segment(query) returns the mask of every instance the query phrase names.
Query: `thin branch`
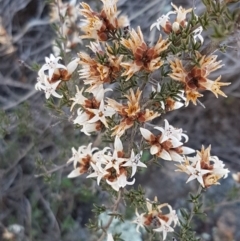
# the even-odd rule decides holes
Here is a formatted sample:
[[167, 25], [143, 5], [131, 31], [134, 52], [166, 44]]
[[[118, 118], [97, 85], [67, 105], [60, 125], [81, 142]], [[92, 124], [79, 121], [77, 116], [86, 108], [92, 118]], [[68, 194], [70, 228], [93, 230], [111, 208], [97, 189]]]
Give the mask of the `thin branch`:
[[[111, 224], [114, 218], [114, 216], [111, 216], [109, 219], [108, 223], [103, 227], [102, 228], [103, 232], [101, 236], [98, 240], [98, 241], [102, 241], [105, 237], [107, 233], [107, 231]], [[117, 211], [119, 205], [122, 198], [122, 195], [123, 189], [120, 189], [118, 193], [118, 195], [117, 200], [116, 200], [112, 209], [111, 212], [113, 212], [113, 213]]]
[[23, 102], [27, 100], [31, 97], [35, 95], [38, 91], [34, 89], [32, 91], [28, 93], [17, 101], [17, 102], [12, 103], [4, 107], [3, 106], [3, 110], [8, 110], [13, 108], [17, 106]]
[[35, 178], [38, 178], [46, 175], [51, 174], [58, 171], [59, 170], [60, 170], [68, 166], [69, 164], [70, 163], [66, 163], [60, 166], [58, 166], [50, 170], [48, 170], [44, 168], [45, 172], [40, 174], [35, 175]]

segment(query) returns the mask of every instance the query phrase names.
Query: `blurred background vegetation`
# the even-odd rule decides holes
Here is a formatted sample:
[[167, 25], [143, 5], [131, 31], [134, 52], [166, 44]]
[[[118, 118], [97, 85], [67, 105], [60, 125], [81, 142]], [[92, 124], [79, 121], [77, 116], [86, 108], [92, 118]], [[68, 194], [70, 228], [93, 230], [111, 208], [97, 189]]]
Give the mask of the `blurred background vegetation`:
[[[53, 241], [57, 240], [70, 241], [86, 241], [97, 239], [85, 226], [89, 218], [94, 218], [92, 213], [93, 203], [99, 204], [106, 203], [108, 195], [97, 186], [93, 181], [80, 177], [73, 180], [66, 179], [72, 167], [65, 164], [71, 155], [71, 147], [77, 147], [83, 143], [95, 141], [96, 135], [87, 140], [83, 134], [76, 130], [69, 120], [68, 113], [55, 113], [46, 107], [45, 98], [42, 92], [37, 92], [34, 88], [37, 75], [33, 68], [44, 63], [44, 57], [52, 53], [52, 40], [56, 37], [49, 19], [50, 8], [47, 1], [37, 0], [0, 0], [0, 240], [39, 241]], [[189, 146], [198, 150], [203, 145], [212, 144], [212, 153], [220, 158], [233, 173], [240, 171], [240, 100], [240, 64], [239, 60], [240, 40], [240, 28], [236, 28], [235, 34], [223, 41], [228, 51], [219, 54], [225, 65], [216, 75], [222, 74], [222, 80], [233, 84], [226, 89], [227, 99], [223, 98], [216, 99], [210, 94], [206, 94], [202, 101], [206, 108], [191, 105], [187, 108], [169, 113], [166, 117], [172, 125], [183, 128], [190, 137]], [[230, 175], [227, 180], [222, 180], [222, 185], [212, 187], [206, 193], [204, 207], [208, 216], [197, 220], [194, 225], [195, 230], [203, 240], [223, 241], [240, 240], [240, 231], [239, 184], [235, 183]], [[194, 191], [195, 184], [185, 185], [185, 176], [178, 173], [173, 173], [175, 167], [167, 162], [161, 162], [162, 168], [152, 164], [144, 173], [138, 174], [136, 186], [141, 183], [147, 195], [151, 200], [156, 194], [160, 202], [168, 202], [176, 209], [183, 207], [188, 207], [185, 198], [189, 191]], [[149, 43], [154, 41], [159, 34], [155, 29], [150, 33], [149, 26], [158, 18], [171, 9], [170, 1], [150, 0], [119, 0], [119, 9], [130, 17], [131, 27], [141, 26], [148, 39]], [[184, 0], [174, 0], [174, 4], [186, 7], [195, 7], [198, 15], [204, 10], [201, 1]], [[143, 240], [138, 235], [128, 231], [129, 236], [124, 239], [134, 241]], [[100, 1], [87, 1], [93, 9], [99, 9]], [[208, 36], [212, 33], [205, 32], [205, 43], [211, 41]], [[131, 219], [133, 209], [126, 215]], [[159, 123], [163, 122], [164, 117], [159, 119]], [[240, 7], [238, 2], [233, 7]], [[126, 210], [123, 205], [121, 209]]]

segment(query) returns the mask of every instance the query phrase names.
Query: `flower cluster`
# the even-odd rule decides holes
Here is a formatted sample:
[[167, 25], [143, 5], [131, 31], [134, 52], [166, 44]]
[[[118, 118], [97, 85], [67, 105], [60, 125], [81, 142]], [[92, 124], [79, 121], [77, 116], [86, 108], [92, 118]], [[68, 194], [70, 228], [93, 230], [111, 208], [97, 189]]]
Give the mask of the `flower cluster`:
[[221, 160], [216, 156], [211, 156], [210, 154], [211, 146], [209, 146], [209, 147], [205, 149], [206, 148], [202, 147], [201, 151], [197, 151], [197, 155], [193, 157], [185, 157], [185, 158], [184, 162], [179, 165], [175, 165], [179, 168], [177, 171], [186, 172], [189, 176], [187, 182], [191, 181], [195, 179], [200, 183], [202, 187], [207, 188], [213, 185], [220, 184], [218, 181], [222, 178], [226, 178], [228, 175], [229, 171], [225, 166]]
[[62, 64], [58, 63], [58, 61], [62, 58], [60, 57], [55, 58], [53, 54], [51, 54], [49, 59], [47, 56], [45, 59], [46, 63], [42, 66], [38, 72], [38, 76], [37, 81], [35, 88], [38, 90], [44, 90], [46, 98], [47, 99], [52, 95], [58, 98], [62, 98], [64, 96], [57, 94], [56, 90], [62, 81], [68, 81], [71, 77], [72, 74], [75, 70], [77, 68], [79, 59], [75, 59], [72, 61], [66, 66]]
[[80, 37], [83, 39], [87, 38], [90, 39], [95, 39], [101, 41], [106, 41], [113, 37], [114, 33], [115, 32], [119, 29], [122, 29], [129, 26], [129, 22], [127, 17], [126, 16], [122, 16], [118, 18], [118, 13], [116, 4], [118, 0], [101, 0], [103, 3], [103, 7], [100, 13], [93, 11], [90, 6], [86, 3], [81, 3], [82, 8], [80, 12], [82, 16], [86, 19], [82, 19], [82, 22], [81, 29], [85, 34]]
[[98, 42], [95, 43], [91, 42], [89, 47], [95, 55], [95, 57], [89, 55], [85, 53], [79, 53], [80, 62], [79, 62], [82, 68], [79, 72], [80, 74], [80, 78], [83, 79], [85, 85], [89, 85], [91, 87], [87, 88], [91, 90], [100, 86], [100, 85], [112, 83], [117, 80], [117, 79], [121, 74], [121, 68], [120, 64], [122, 60], [123, 56], [122, 55], [116, 56], [112, 54], [108, 51]]
[[[91, 143], [87, 146], [80, 146], [77, 151], [72, 147], [72, 157], [67, 162], [73, 162], [74, 169], [68, 176], [69, 178], [73, 178], [78, 176], [84, 173], [90, 173], [86, 178], [97, 178], [97, 183], [100, 184], [101, 179], [104, 179], [114, 190], [119, 191], [120, 188], [123, 188], [127, 185], [131, 185], [135, 183], [135, 178], [131, 181], [126, 180], [130, 177], [132, 178], [135, 174], [137, 170], [137, 167], [148, 167], [140, 161], [141, 157], [141, 153], [135, 154], [133, 150], [131, 151], [131, 155], [127, 157], [126, 153], [124, 152], [122, 143], [119, 137], [115, 137], [114, 146], [113, 150], [109, 147], [105, 147], [102, 151], [97, 148], [92, 148]], [[131, 169], [131, 175], [129, 172], [129, 166]]]
[[140, 128], [140, 131], [142, 135], [147, 142], [150, 146], [150, 153], [165, 160], [171, 161], [171, 160], [179, 162], [182, 162], [184, 159], [182, 155], [186, 155], [194, 152], [196, 151], [188, 147], [183, 146], [182, 138], [183, 139], [184, 137], [185, 141], [183, 142], [188, 142], [188, 137], [186, 134], [182, 133], [182, 129], [177, 129], [170, 125], [169, 124], [167, 120], [165, 120], [165, 126], [164, 128], [160, 127], [153, 127], [162, 133], [158, 134], [160, 135], [155, 135], [148, 130], [144, 128]]
[[225, 86], [231, 84], [229, 83], [218, 82], [221, 78], [221, 75], [214, 81], [207, 78], [210, 73], [222, 67], [221, 61], [216, 61], [218, 55], [212, 55], [208, 56], [202, 55], [198, 52], [196, 52], [196, 57], [199, 61], [197, 65], [191, 66], [187, 69], [183, 66], [183, 62], [177, 58], [169, 63], [172, 70], [172, 73], [168, 75], [175, 80], [180, 81], [184, 86], [184, 90], [186, 97], [186, 105], [188, 105], [191, 100], [196, 106], [196, 102], [198, 98], [204, 96], [197, 91], [201, 90], [208, 90], [215, 94], [216, 98], [219, 95], [226, 96], [220, 89], [221, 86]]
[[[172, 4], [174, 10], [164, 15], [153, 24], [151, 28], [156, 27], [159, 31], [163, 30], [166, 34], [160, 35], [156, 43], [147, 44], [140, 27], [131, 30], [126, 16], [119, 17], [116, 5], [117, 0], [102, 0], [103, 6], [100, 12], [93, 11], [89, 5], [83, 2], [79, 13], [75, 11], [76, 0], [72, 0], [68, 4], [59, 2], [58, 13], [65, 22], [62, 31], [63, 37], [68, 39], [67, 49], [83, 39], [95, 40], [87, 45], [87, 52], [78, 52], [78, 57], [66, 65], [60, 62], [61, 57], [56, 57], [52, 54], [45, 59], [45, 63], [38, 72], [38, 77], [35, 89], [44, 91], [47, 99], [52, 95], [58, 98], [64, 97], [59, 103], [70, 107], [73, 122], [85, 134], [89, 136], [94, 132], [102, 132], [106, 140], [114, 142], [112, 146], [103, 148], [93, 147], [91, 143], [72, 150], [72, 157], [67, 161], [73, 164], [73, 170], [67, 177], [73, 178], [87, 173], [87, 178], [96, 178], [98, 185], [108, 185], [118, 193], [118, 203], [124, 194], [124, 188], [135, 183], [135, 175], [139, 167], [147, 167], [150, 163], [141, 161], [143, 151], [148, 149], [154, 160], [160, 159], [177, 162], [178, 171], [185, 172], [189, 177], [187, 182], [197, 179], [201, 186], [206, 188], [219, 183], [219, 178], [226, 178], [229, 172], [221, 161], [215, 156], [210, 156], [210, 147], [197, 152], [196, 156], [188, 157], [196, 151], [184, 145], [188, 141], [188, 137], [181, 128], [175, 128], [165, 120], [164, 128], [147, 123], [170, 111], [175, 110], [187, 105], [191, 102], [196, 105], [198, 98], [203, 95], [199, 91], [209, 90], [217, 96], [221, 95], [227, 97], [220, 88], [229, 84], [220, 82], [221, 75], [214, 81], [207, 78], [210, 74], [223, 66], [221, 61], [217, 61], [217, 55], [205, 55], [199, 50], [204, 41], [201, 35], [203, 29], [199, 22], [192, 23], [199, 18], [192, 12], [192, 20], [186, 17], [194, 9], [185, 9]], [[162, 232], [164, 241], [169, 232], [173, 232], [178, 220], [176, 213], [169, 204], [159, 204], [156, 198], [153, 202], [146, 200], [147, 212], [140, 214], [136, 208], [137, 219], [133, 222], [137, 224], [138, 233], [140, 227], [149, 227], [155, 232]], [[73, 31], [75, 23], [83, 33], [76, 41]], [[78, 72], [81, 79], [77, 82], [71, 81], [75, 70], [79, 66]], [[102, 240], [107, 233], [108, 227], [103, 229]], [[82, 18], [80, 25], [76, 24], [79, 14]], [[69, 88], [59, 88], [63, 81]], [[108, 241], [113, 241], [112, 234], [108, 233]], [[170, 15], [176, 15], [175, 21], [170, 21]], [[113, 214], [118, 209], [116, 204], [113, 209]], [[127, 141], [125, 147], [120, 139]], [[193, 47], [184, 52], [186, 46]], [[74, 84], [77, 92], [72, 93]], [[201, 45], [196, 41], [200, 39]], [[186, 38], [182, 39], [182, 33]]]
[[[144, 226], [152, 228], [154, 232], [162, 232], [163, 234], [163, 240], [165, 240], [168, 232], [174, 232], [174, 228], [179, 222], [178, 217], [175, 210], [173, 210], [171, 206], [167, 203], [161, 204], [159, 206], [158, 201], [156, 196], [153, 202], [147, 199], [146, 204], [147, 208], [147, 212], [140, 214], [139, 214], [137, 208], [136, 211], [136, 215], [137, 217], [133, 222], [137, 224], [137, 228], [136, 229], [138, 233], [140, 227], [144, 228]], [[164, 214], [162, 210], [163, 209], [168, 208], [168, 213]], [[172, 228], [171, 226], [173, 224]]]
[[116, 125], [113, 129], [114, 131], [112, 135], [115, 135], [122, 136], [126, 130], [133, 126], [133, 124], [137, 121], [141, 123], [143, 123], [152, 120], [161, 114], [157, 113], [148, 109], [142, 110], [139, 101], [140, 103], [140, 98], [142, 93], [138, 88], [135, 94], [131, 88], [130, 90], [130, 94], [125, 96], [128, 100], [127, 104], [121, 104], [112, 99], [109, 98], [108, 101], [109, 106], [110, 106], [116, 110], [121, 117], [120, 124]]
[[[159, 31], [161, 26], [162, 27], [164, 32], [168, 34], [172, 32], [176, 32], [180, 31], [180, 25], [183, 29], [187, 25], [186, 16], [188, 13], [192, 12], [192, 8], [186, 10], [180, 6], [179, 8], [175, 5], [172, 3], [171, 2], [172, 7], [176, 10], [174, 11], [169, 11], [167, 14], [163, 15], [158, 19], [157, 18], [157, 22], [151, 25], [150, 29], [151, 29], [156, 26]], [[168, 16], [172, 14], [176, 14], [177, 15], [174, 22], [172, 23], [168, 20], [170, 20]]]
[[80, 105], [80, 108], [78, 108], [76, 120], [75, 118], [74, 123], [79, 125], [83, 127], [82, 128], [81, 131], [85, 133], [86, 135], [90, 135], [91, 132], [100, 131], [104, 128], [108, 128], [108, 123], [106, 118], [111, 117], [115, 114], [115, 110], [104, 103], [104, 93], [109, 90], [112, 90], [110, 89], [103, 89], [102, 85], [99, 85], [98, 88], [94, 88], [94, 90], [88, 92], [92, 94], [93, 95], [87, 98], [83, 96], [83, 87], [80, 91], [77, 85], [77, 92], [74, 98], [70, 98], [73, 102], [71, 109], [72, 110], [75, 105]]
[[134, 29], [128, 34], [130, 34], [130, 38], [126, 39], [122, 39], [121, 43], [127, 50], [131, 51], [133, 56], [134, 60], [130, 62], [124, 62], [120, 65], [125, 69], [125, 72], [121, 75], [126, 76], [127, 76], [126, 81], [130, 79], [135, 73], [141, 71], [139, 70], [143, 70], [147, 72], [152, 72], [158, 69], [163, 65], [163, 61], [161, 59], [160, 55], [163, 51], [167, 49], [170, 44], [167, 40], [163, 40], [161, 36], [159, 38], [157, 42], [154, 47], [149, 47], [145, 42], [140, 27], [137, 27], [137, 33]]
[[[155, 26], [160, 32], [160, 26], [166, 34], [174, 33], [178, 34], [182, 31], [180, 30], [183, 29], [187, 27], [187, 23], [188, 23], [186, 19], [187, 14], [192, 12], [193, 10], [192, 8], [188, 9], [184, 9], [182, 6], [178, 7], [172, 3], [171, 2], [172, 7], [176, 10], [170, 11], [166, 14], [162, 15], [156, 22], [152, 24], [150, 28], [152, 30]], [[201, 44], [203, 44], [204, 40], [201, 34], [203, 30], [203, 26], [199, 26], [192, 31], [193, 37], [194, 42], [196, 42], [197, 38], [199, 39]], [[175, 20], [171, 23], [169, 16], [175, 14], [176, 16]], [[195, 18], [199, 18], [194, 13]]]

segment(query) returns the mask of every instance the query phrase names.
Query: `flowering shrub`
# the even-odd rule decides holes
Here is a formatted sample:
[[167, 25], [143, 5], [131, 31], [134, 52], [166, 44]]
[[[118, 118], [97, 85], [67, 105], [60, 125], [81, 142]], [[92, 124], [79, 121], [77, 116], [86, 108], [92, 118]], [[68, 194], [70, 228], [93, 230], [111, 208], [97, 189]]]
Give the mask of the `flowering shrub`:
[[[73, 124], [88, 137], [95, 133], [102, 134], [103, 146], [93, 147], [92, 143], [72, 148], [72, 157], [67, 161], [73, 164], [73, 169], [67, 177], [72, 178], [85, 174], [87, 178], [95, 178], [98, 184], [116, 198], [113, 208], [109, 210], [104, 206], [95, 208], [98, 214], [109, 211], [109, 222], [104, 226], [91, 222], [88, 226], [94, 230], [100, 231], [99, 241], [107, 237], [108, 241], [121, 239], [116, 233], [114, 238], [108, 230], [114, 217], [120, 219], [124, 217], [117, 212], [119, 203], [124, 200], [136, 208], [136, 216], [133, 221], [136, 225], [136, 231], [140, 232], [141, 228], [146, 230], [153, 238], [159, 232], [164, 241], [171, 232], [178, 240], [197, 240], [190, 227], [190, 223], [195, 213], [201, 212], [200, 194], [203, 190], [220, 183], [220, 179], [226, 178], [229, 172], [222, 161], [216, 156], [211, 156], [211, 146], [197, 151], [184, 145], [188, 142], [188, 137], [181, 128], [174, 127], [165, 119], [164, 127], [153, 124], [150, 121], [163, 117], [167, 112], [186, 107], [191, 103], [203, 105], [199, 100], [207, 90], [212, 92], [216, 96], [226, 96], [221, 88], [231, 83], [220, 82], [221, 76], [213, 80], [207, 79], [210, 74], [223, 66], [217, 55], [213, 55], [213, 51], [208, 54], [203, 47], [204, 39], [201, 34], [203, 29], [210, 28], [220, 10], [223, 14], [223, 18], [230, 24], [236, 18], [228, 9], [226, 4], [213, 1], [203, 0], [206, 7], [206, 12], [199, 16], [194, 13], [194, 9], [185, 9], [172, 3], [173, 10], [160, 17], [157, 21], [150, 26], [151, 31], [155, 27], [160, 31], [158, 40], [154, 43], [148, 44], [140, 27], [132, 29], [127, 17], [119, 15], [116, 4], [118, 0], [101, 0], [103, 4], [102, 10], [98, 12], [94, 11], [87, 3], [81, 3], [79, 14], [75, 11], [76, 1], [72, 1], [68, 4], [60, 4], [58, 13], [63, 25], [59, 34], [65, 38], [63, 45], [59, 45], [60, 53], [65, 51], [62, 57], [51, 54], [39, 71], [35, 88], [40, 91], [44, 91], [47, 99], [54, 105], [64, 106], [68, 107]], [[129, 189], [128, 185], [133, 185], [136, 180], [135, 175], [138, 171], [151, 165], [152, 161], [171, 161], [176, 166], [176, 170], [187, 174], [187, 183], [196, 179], [199, 185], [196, 195], [191, 195], [193, 209], [190, 213], [182, 212], [180, 216], [168, 203], [160, 204], [156, 196], [153, 202], [145, 197], [141, 189], [137, 190]], [[76, 58], [71, 61], [63, 60], [64, 64], [60, 61], [73, 46], [72, 42], [75, 38], [72, 29], [72, 24], [76, 32], [80, 29], [81, 33], [77, 43], [81, 43], [83, 39], [91, 40], [87, 47], [86, 51], [92, 53], [80, 52]], [[143, 160], [142, 155], [148, 151], [151, 160]], [[81, 80], [72, 77], [77, 70]], [[73, 95], [71, 87], [76, 84], [76, 90]], [[80, 16], [81, 24], [76, 23]], [[61, 100], [53, 100], [52, 96]]]

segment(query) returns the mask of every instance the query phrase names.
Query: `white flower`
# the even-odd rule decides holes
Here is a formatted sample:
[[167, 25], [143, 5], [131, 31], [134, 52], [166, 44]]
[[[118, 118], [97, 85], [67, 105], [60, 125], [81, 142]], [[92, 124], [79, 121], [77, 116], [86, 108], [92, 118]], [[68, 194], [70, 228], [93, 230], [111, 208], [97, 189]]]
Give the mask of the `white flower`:
[[[92, 148], [92, 143], [88, 143], [90, 144], [87, 146], [80, 146], [77, 152], [75, 148], [72, 148], [72, 156], [68, 161], [68, 163], [73, 161], [74, 169], [68, 176], [68, 178], [74, 178], [87, 171], [84, 168], [87, 166], [89, 166], [89, 161], [91, 165], [91, 162], [92, 156], [95, 151], [99, 149], [97, 148]], [[79, 165], [81, 166], [76, 166]]]
[[43, 90], [44, 90], [46, 99], [50, 99], [48, 98], [52, 95], [58, 98], [62, 98], [63, 96], [58, 94], [56, 91], [55, 91], [59, 84], [60, 84], [61, 80], [57, 81], [53, 83], [49, 83], [49, 78], [44, 73], [44, 68], [42, 68], [38, 71], [38, 75], [37, 82], [35, 85], [35, 89], [40, 91]]
[[59, 84], [60, 84], [61, 80], [58, 81], [51, 84], [52, 83], [49, 83], [47, 79], [45, 79], [45, 83], [44, 84], [46, 85], [42, 86], [43, 91], [44, 89], [46, 99], [50, 99], [48, 98], [52, 95], [57, 98], [62, 98], [63, 96], [64, 95], [60, 95], [55, 91]]
[[212, 172], [213, 171], [201, 169], [201, 163], [199, 160], [196, 164], [196, 166], [194, 167], [190, 165], [186, 166], [187, 170], [191, 173], [189, 178], [188, 179], [186, 183], [187, 183], [195, 179], [199, 180], [197, 181], [203, 186], [201, 187], [205, 187], [204, 184], [203, 179], [203, 175], [207, 174], [208, 173]]
[[80, 146], [77, 151], [73, 146], [71, 150], [72, 150], [72, 157], [66, 162], [68, 163], [73, 162], [74, 166], [75, 169], [77, 165], [77, 164], [79, 161], [83, 152], [81, 151], [86, 147], [84, 146]]
[[227, 178], [229, 172], [230, 172], [227, 168], [223, 168], [225, 167], [225, 165], [222, 161], [221, 162], [217, 156], [211, 156], [210, 159], [210, 161], [214, 162], [212, 172], [213, 173], [220, 176], [224, 178]]
[[185, 142], [189, 141], [188, 140], [188, 136], [186, 134], [182, 133], [182, 129], [178, 129], [173, 127], [174, 126], [169, 125], [168, 121], [165, 118], [164, 123], [165, 121], [165, 125], [164, 129], [161, 127], [156, 127], [154, 128], [162, 132], [162, 135], [160, 139], [160, 143], [162, 143], [167, 140], [170, 139], [172, 140], [172, 144], [175, 146], [181, 145], [180, 143], [183, 136], [185, 138]]
[[172, 221], [174, 223], [174, 227], [179, 224], [179, 220], [175, 210], [174, 211], [170, 205], [167, 205], [168, 209], [169, 209], [169, 213], [164, 216], [167, 216], [169, 218], [168, 222], [171, 226]]
[[184, 172], [186, 173], [190, 176], [188, 180], [186, 181], [188, 182], [192, 180], [197, 179], [198, 181], [202, 186], [203, 187], [207, 188], [213, 185], [220, 184], [218, 181], [221, 178], [226, 178], [228, 175], [229, 171], [225, 166], [222, 161], [219, 160], [217, 156], [211, 156], [210, 154], [211, 146], [207, 147], [209, 148], [204, 148], [204, 146], [203, 145], [201, 151], [197, 151], [197, 155], [193, 157], [191, 157], [185, 158], [185, 162], [180, 165], [175, 165], [179, 167], [178, 171]]
[[179, 7], [179, 8], [175, 5], [172, 3], [171, 2], [172, 7], [176, 10], [175, 13], [177, 14], [176, 21], [177, 22], [180, 24], [181, 22], [186, 20], [186, 16], [188, 12], [189, 14], [192, 10], [192, 8], [185, 10], [187, 9], [182, 8], [182, 6]]
[[118, 157], [119, 153], [122, 153], [123, 151], [123, 146], [121, 141], [119, 137], [117, 136], [115, 137], [114, 146], [114, 151], [112, 155], [104, 155], [105, 158], [108, 162], [105, 167], [105, 171], [106, 170], [110, 168], [114, 168], [116, 171], [118, 175], [119, 173], [119, 167], [125, 160], [126, 162], [126, 158], [124, 158]]
[[91, 134], [89, 133], [97, 131], [97, 123], [84, 123], [82, 126], [81, 132], [82, 132], [86, 135], [90, 136]]
[[112, 149], [109, 147], [104, 147], [104, 149], [100, 151], [94, 153], [93, 156], [94, 164], [95, 162], [98, 167], [99, 165], [101, 169], [102, 168], [101, 166], [102, 164], [106, 165], [108, 161], [105, 158], [105, 153], [110, 150]]
[[86, 100], [88, 99], [86, 98], [82, 95], [82, 93], [84, 89], [83, 87], [79, 92], [79, 89], [77, 85], [76, 84], [76, 89], [77, 91], [75, 95], [75, 97], [69, 99], [74, 101], [73, 102], [73, 103], [70, 109], [71, 112], [73, 108], [76, 104], [83, 105], [84, 105]]
[[183, 161], [183, 157], [180, 155], [186, 155], [194, 152], [196, 151], [192, 149], [181, 145], [184, 145], [181, 141], [182, 137], [184, 137], [186, 143], [187, 139], [188, 141], [188, 137], [187, 135], [182, 133], [182, 129], [177, 129], [170, 125], [169, 124], [167, 120], [165, 120], [165, 128], [159, 127], [153, 127], [158, 130], [162, 133], [160, 137], [153, 134], [148, 130], [140, 127], [140, 131], [142, 135], [149, 143], [151, 147], [150, 148], [150, 152], [152, 155], [156, 155], [162, 159], [172, 161], [170, 160], [181, 162]]
[[41, 69], [44, 73], [45, 70], [48, 70], [48, 73], [50, 80], [52, 77], [55, 72], [55, 70], [58, 74], [58, 69], [62, 68], [65, 69], [67, 68], [63, 65], [58, 63], [59, 59], [61, 59], [61, 57], [57, 57], [55, 58], [53, 54], [50, 54], [50, 58], [46, 57], [45, 56], [45, 60], [46, 64], [43, 65]]
[[115, 191], [119, 191], [120, 188], [124, 188], [127, 185], [133, 185], [135, 183], [135, 179], [134, 179], [131, 181], [127, 181], [127, 177], [126, 177], [125, 173], [121, 173], [123, 174], [119, 174], [121, 175], [117, 177], [117, 180], [112, 182], [108, 180], [106, 180], [109, 185], [111, 185], [111, 186]]
[[142, 154], [142, 152], [138, 154], [135, 156], [133, 149], [131, 152], [131, 156], [127, 161], [126, 163], [121, 166], [131, 166], [132, 168], [132, 172], [131, 176], [132, 178], [135, 174], [137, 169], [137, 166], [142, 167], [148, 167], [145, 164], [140, 161]]
[[163, 234], [163, 240], [165, 240], [168, 232], [174, 232], [174, 230], [169, 224], [169, 222], [166, 222], [160, 218], [157, 219], [160, 221], [161, 226], [159, 228], [155, 229], [152, 229], [156, 232], [162, 232]]
[[112, 168], [114, 168], [116, 171], [118, 175], [119, 173], [119, 166], [122, 165], [120, 164], [126, 160], [123, 158], [119, 158], [115, 155], [113, 156], [109, 155], [105, 155], [105, 157], [108, 162], [106, 166], [105, 165], [105, 170]]
[[107, 172], [102, 168], [101, 169], [100, 165], [95, 165], [95, 164], [91, 162], [92, 163], [90, 163], [94, 171], [94, 172], [87, 176], [87, 178], [90, 178], [97, 177], [97, 184], [99, 185], [102, 178], [103, 177], [107, 174], [109, 173]]
[[169, 20], [169, 15], [174, 14], [176, 14], [176, 11], [169, 11], [166, 15], [162, 15], [158, 20], [157, 18], [157, 21], [150, 26], [150, 30], [151, 30], [155, 27], [157, 27], [157, 28], [160, 32], [160, 26], [165, 29], [166, 25]]
[[47, 81], [47, 77], [41, 69], [38, 71], [37, 83], [35, 85], [35, 89], [40, 91], [43, 90], [44, 90], [45, 85], [45, 81]]
[[104, 89], [102, 84], [98, 85], [97, 85], [93, 88], [86, 90], [86, 92], [92, 93], [97, 102], [101, 102], [103, 99], [104, 98], [104, 94], [108, 91], [114, 91], [110, 88], [108, 88]]
[[136, 223], [137, 225], [136, 230], [139, 234], [140, 233], [139, 229], [140, 227], [144, 228], [145, 216], [144, 218], [145, 213], [142, 213], [140, 216], [136, 207], [135, 213], [137, 217], [134, 221], [133, 219], [133, 223]]
[[77, 116], [73, 123], [76, 124], [82, 125], [86, 123], [87, 123], [87, 122], [89, 119], [89, 114], [88, 114], [79, 108], [77, 112]]
[[87, 108], [88, 111], [92, 112], [95, 116], [88, 121], [88, 123], [93, 123], [98, 121], [99, 120], [104, 124], [107, 129], [108, 127], [108, 125], [105, 117], [111, 117], [114, 113], [115, 115], [115, 110], [112, 108], [104, 105], [104, 101], [102, 100], [100, 104], [99, 109], [93, 109]]

